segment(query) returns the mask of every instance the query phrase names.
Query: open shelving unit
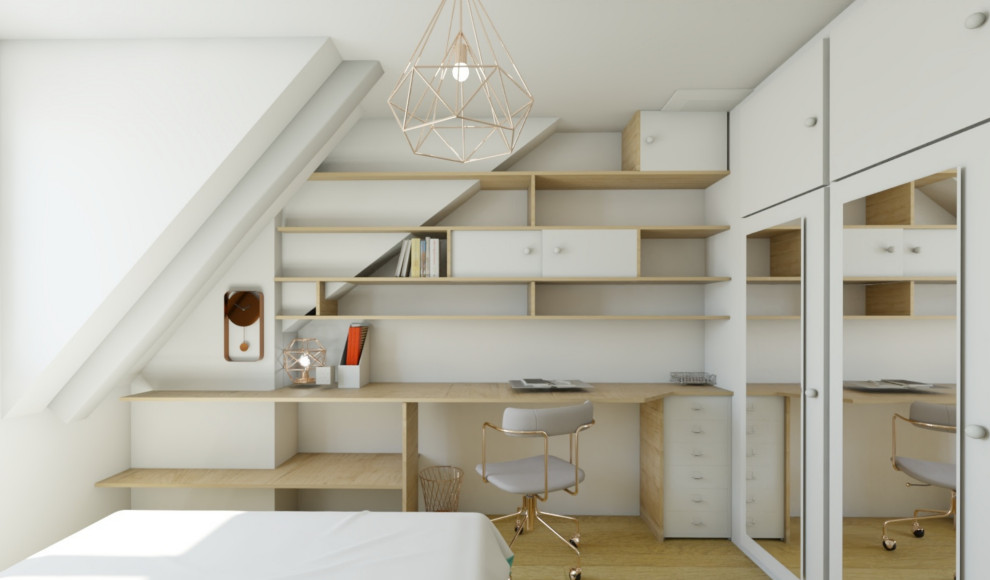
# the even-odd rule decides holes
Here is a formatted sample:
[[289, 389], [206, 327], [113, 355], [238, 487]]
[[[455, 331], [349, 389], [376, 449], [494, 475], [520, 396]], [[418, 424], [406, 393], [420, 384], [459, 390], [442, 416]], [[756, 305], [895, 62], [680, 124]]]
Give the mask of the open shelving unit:
[[[275, 276], [276, 284], [311, 284], [315, 289], [315, 298], [309, 310], [276, 313], [277, 320], [418, 320], [425, 319], [448, 320], [725, 320], [728, 316], [703, 312], [611, 312], [546, 310], [540, 307], [540, 295], [549, 288], [571, 287], [578, 294], [583, 287], [609, 285], [620, 287], [630, 286], [704, 285], [728, 281], [729, 277], [701, 275], [653, 275], [642, 268], [644, 242], [651, 243], [656, 240], [702, 240], [729, 230], [726, 225], [554, 225], [541, 223], [537, 215], [537, 197], [540, 191], [548, 191], [704, 189], [728, 174], [723, 171], [606, 171], [602, 172], [380, 173], [342, 172], [312, 174], [312, 181], [453, 181], [478, 182], [481, 191], [526, 191], [526, 223], [487, 225], [437, 225], [474, 194], [459, 197], [427, 224], [411, 226], [377, 225], [284, 225], [277, 228], [279, 235], [340, 235], [397, 234], [400, 241], [356, 276], [291, 275]], [[587, 271], [569, 275], [502, 275], [494, 271], [460, 275], [455, 254], [468, 243], [463, 236], [471, 233], [538, 236], [552, 234], [600, 237], [615, 232], [636, 240], [616, 253], [617, 258], [635, 261], [635, 270], [619, 276], [596, 273], [592, 264]], [[432, 312], [428, 313], [384, 312], [347, 310], [340, 300], [356, 287], [379, 286], [415, 288], [432, 287], [503, 286], [520, 286], [520, 296], [526, 296], [525, 309], [501, 313]], [[398, 277], [383, 274], [383, 265], [396, 263], [401, 248], [401, 238], [429, 237], [444, 240], [446, 248], [440, 256], [442, 277]], [[402, 304], [404, 299], [392, 299], [391, 304]]]

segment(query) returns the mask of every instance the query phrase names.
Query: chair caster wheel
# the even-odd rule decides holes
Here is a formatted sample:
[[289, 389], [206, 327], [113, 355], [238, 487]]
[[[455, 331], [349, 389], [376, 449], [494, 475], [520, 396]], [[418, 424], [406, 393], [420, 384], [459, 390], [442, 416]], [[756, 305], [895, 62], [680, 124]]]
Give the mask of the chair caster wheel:
[[572, 568], [569, 572], [568, 576], [569, 580], [581, 580], [581, 568]]
[[914, 530], [913, 531], [913, 535], [917, 538], [921, 538], [925, 536], [925, 530], [922, 528], [918, 528]]
[[882, 542], [884, 549], [888, 551], [892, 551], [896, 549], [896, 541], [884, 538]]
[[580, 537], [576, 535], [569, 540], [569, 543], [576, 548], [579, 547], [580, 543]]

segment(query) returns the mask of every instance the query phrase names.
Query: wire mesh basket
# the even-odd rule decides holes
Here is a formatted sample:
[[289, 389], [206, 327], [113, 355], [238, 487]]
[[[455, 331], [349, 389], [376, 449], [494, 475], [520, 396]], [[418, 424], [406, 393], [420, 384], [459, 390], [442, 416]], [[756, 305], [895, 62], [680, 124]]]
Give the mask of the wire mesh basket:
[[688, 385], [716, 385], [716, 375], [704, 372], [670, 372], [670, 379], [672, 383]]
[[460, 486], [463, 478], [463, 470], [453, 466], [432, 466], [420, 471], [419, 477], [426, 511], [433, 512], [455, 512], [458, 508]]

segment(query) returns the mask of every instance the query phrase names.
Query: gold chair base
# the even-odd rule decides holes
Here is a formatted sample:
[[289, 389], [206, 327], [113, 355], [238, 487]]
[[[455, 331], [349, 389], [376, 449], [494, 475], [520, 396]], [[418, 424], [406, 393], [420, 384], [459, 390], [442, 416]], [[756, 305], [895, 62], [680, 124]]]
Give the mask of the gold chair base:
[[[541, 524], [566, 545], [574, 551], [578, 559], [577, 566], [570, 571], [570, 577], [576, 580], [581, 578], [581, 567], [579, 546], [580, 542], [580, 524], [576, 518], [539, 510], [536, 496], [524, 496], [522, 505], [514, 513], [490, 519], [495, 522], [511, 518], [515, 518], [514, 534], [509, 543], [510, 548], [523, 531], [530, 532], [534, 531], [537, 521]], [[548, 523], [544, 520], [544, 516], [570, 521], [574, 524], [575, 532], [571, 538], [567, 539]]]
[[[887, 534], [887, 528], [889, 524], [909, 521], [913, 522], [913, 534], [919, 538], [924, 536], [924, 530], [919, 523], [919, 521], [933, 519], [950, 517], [954, 516], [956, 509], [956, 494], [953, 490], [951, 493], [951, 500], [949, 510], [924, 509], [915, 509], [913, 517], [898, 518], [885, 521], [882, 527], [882, 544], [885, 549], [889, 551], [896, 549], [896, 541], [889, 538]], [[933, 515], [919, 516], [920, 513], [929, 513]]]

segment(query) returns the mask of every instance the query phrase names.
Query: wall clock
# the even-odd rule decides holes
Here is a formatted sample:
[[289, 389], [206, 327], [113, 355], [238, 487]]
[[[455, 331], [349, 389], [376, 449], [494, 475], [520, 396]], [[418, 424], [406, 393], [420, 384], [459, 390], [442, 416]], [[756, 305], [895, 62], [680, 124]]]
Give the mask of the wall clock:
[[263, 292], [251, 291], [229, 291], [224, 296], [224, 356], [227, 361], [238, 362], [260, 360], [263, 356]]

